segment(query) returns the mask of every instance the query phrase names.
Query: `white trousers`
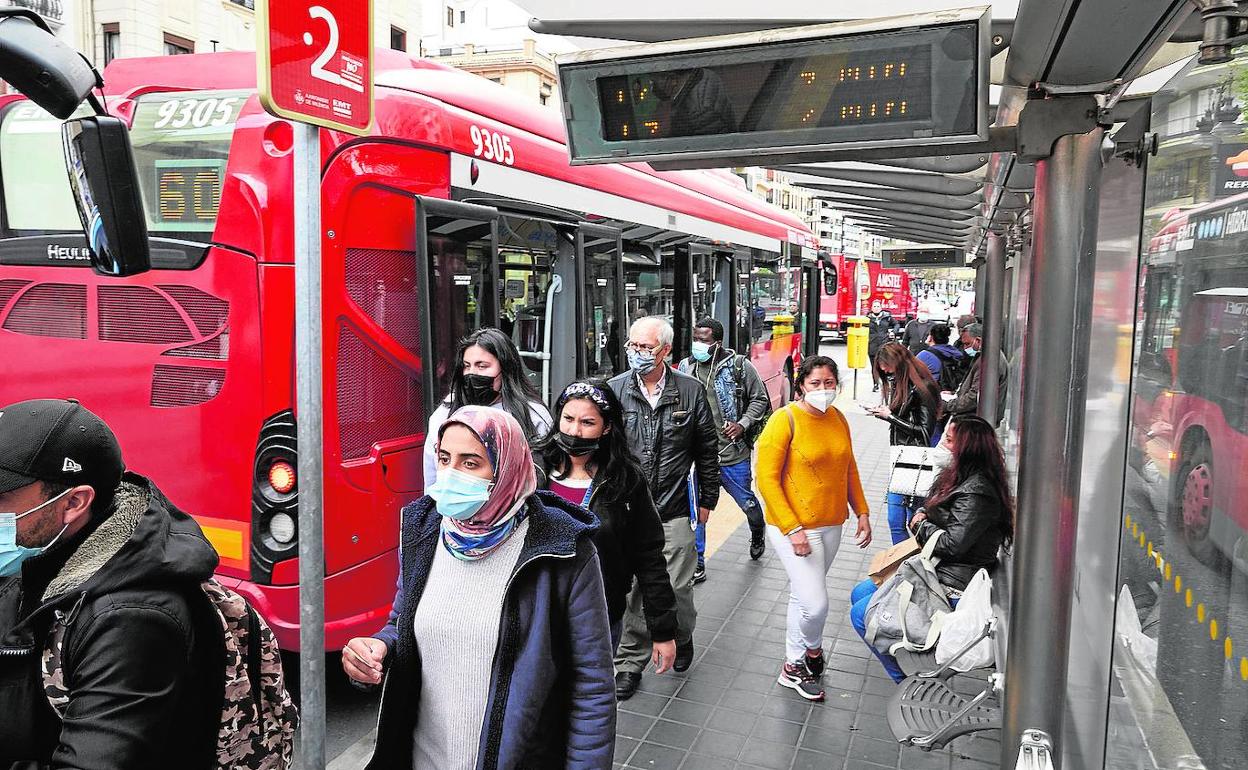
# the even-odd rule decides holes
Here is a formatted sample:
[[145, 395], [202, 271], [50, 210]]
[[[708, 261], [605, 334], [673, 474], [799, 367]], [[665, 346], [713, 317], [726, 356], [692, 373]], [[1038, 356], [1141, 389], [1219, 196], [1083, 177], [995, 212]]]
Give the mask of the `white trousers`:
[[790, 580], [790, 597], [787, 617], [786, 660], [793, 663], [803, 660], [806, 650], [820, 648], [829, 608], [829, 600], [826, 583], [826, 576], [840, 545], [842, 534], [842, 525], [805, 530], [812, 552], [805, 556], [796, 556], [791, 541], [774, 526], [767, 525], [766, 534], [774, 551], [778, 554]]

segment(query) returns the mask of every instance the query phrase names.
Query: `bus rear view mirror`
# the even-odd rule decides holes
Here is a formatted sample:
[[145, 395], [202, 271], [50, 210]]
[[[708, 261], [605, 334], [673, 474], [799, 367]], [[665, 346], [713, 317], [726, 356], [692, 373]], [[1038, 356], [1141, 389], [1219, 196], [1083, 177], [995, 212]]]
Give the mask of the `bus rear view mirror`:
[[19, 8], [0, 8], [0, 77], [45, 110], [60, 119], [67, 119], [91, 93], [93, 89], [102, 85], [98, 74], [83, 56], [52, 35], [41, 18], [32, 11]]
[[831, 296], [835, 296], [838, 289], [838, 275], [836, 266], [830, 262], [824, 262], [822, 269], [824, 288], [824, 294]]
[[101, 274], [120, 277], [141, 273], [150, 269], [150, 252], [146, 222], [135, 163], [126, 125], [119, 119], [106, 116], [90, 116], [67, 121], [61, 129], [71, 188], [89, 248], [93, 268]]

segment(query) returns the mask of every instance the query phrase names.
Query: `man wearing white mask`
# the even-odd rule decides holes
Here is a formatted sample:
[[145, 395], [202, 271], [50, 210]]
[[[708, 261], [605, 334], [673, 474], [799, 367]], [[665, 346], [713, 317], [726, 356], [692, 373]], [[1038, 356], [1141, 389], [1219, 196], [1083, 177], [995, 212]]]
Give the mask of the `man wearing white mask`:
[[[765, 550], [764, 521], [761, 507], [752, 490], [751, 456], [753, 445], [770, 412], [770, 401], [765, 387], [757, 371], [747, 357], [723, 346], [724, 326], [713, 318], [704, 318], [698, 321], [693, 331], [692, 355], [680, 362], [678, 370], [702, 382], [716, 424], [719, 428], [718, 454], [721, 484], [745, 513], [751, 534], [749, 553], [752, 560], [760, 559]], [[705, 526], [700, 524], [695, 534], [699, 558], [694, 583], [705, 581]]]
[[829, 607], [826, 575], [837, 552], [851, 507], [856, 516], [856, 544], [863, 549], [871, 542], [869, 510], [856, 465], [848, 422], [833, 404], [840, 384], [836, 362], [825, 356], [810, 356], [803, 361], [795, 377], [801, 399], [772, 416], [759, 439], [756, 466], [759, 491], [765, 505], [767, 535], [791, 582], [784, 661], [777, 681], [807, 700], [821, 701], [825, 695], [818, 680], [826, 665], [821, 641]]

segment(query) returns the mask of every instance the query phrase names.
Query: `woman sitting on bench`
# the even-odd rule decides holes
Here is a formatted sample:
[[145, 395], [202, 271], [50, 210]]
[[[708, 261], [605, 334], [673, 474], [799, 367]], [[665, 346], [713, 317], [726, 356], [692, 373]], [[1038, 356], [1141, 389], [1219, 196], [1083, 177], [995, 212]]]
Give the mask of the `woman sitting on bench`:
[[[991, 568], [996, 564], [998, 549], [1011, 543], [1013, 535], [1013, 500], [1008, 486], [1002, 450], [991, 425], [976, 415], [953, 416], [941, 442], [952, 454], [952, 461], [937, 478], [924, 507], [918, 509], [908, 527], [921, 547], [940, 530], [944, 533], [934, 547], [933, 556], [939, 559], [935, 572], [952, 605], [956, 604], [970, 580], [980, 568]], [[867, 608], [878, 587], [870, 578], [855, 586], [851, 594], [850, 621], [865, 641]], [[900, 683], [905, 677], [895, 658], [869, 645], [893, 680]]]

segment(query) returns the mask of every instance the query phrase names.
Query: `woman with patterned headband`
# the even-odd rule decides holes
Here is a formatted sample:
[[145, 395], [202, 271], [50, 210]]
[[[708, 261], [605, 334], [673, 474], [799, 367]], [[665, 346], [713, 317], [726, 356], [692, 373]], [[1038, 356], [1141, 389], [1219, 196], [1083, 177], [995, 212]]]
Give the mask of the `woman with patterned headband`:
[[374, 637], [352, 639], [343, 651], [343, 669], [355, 681], [374, 686], [385, 676], [372, 769], [432, 768], [447, 769], [542, 767], [611, 768], [615, 730], [615, 708], [608, 620], [601, 573], [591, 536], [596, 526], [590, 513], [550, 492], [538, 492], [534, 463], [521, 425], [508, 413], [492, 407], [468, 406], [457, 410], [440, 428], [437, 439], [437, 477], [427, 496], [405, 507], [402, 514], [400, 581], [389, 622]]
[[664, 532], [640, 466], [628, 446], [620, 402], [614, 392], [601, 381], [588, 380], [571, 383], [554, 403], [555, 426], [534, 452], [540, 469], [539, 483], [569, 502], [586, 507], [598, 517], [599, 528], [593, 537], [602, 567], [614, 650], [622, 633], [621, 623], [635, 577], [638, 588], [631, 599], [641, 605], [652, 642], [652, 659], [659, 674], [669, 669], [674, 661], [676, 628], [675, 596], [668, 576], [663, 552]]

